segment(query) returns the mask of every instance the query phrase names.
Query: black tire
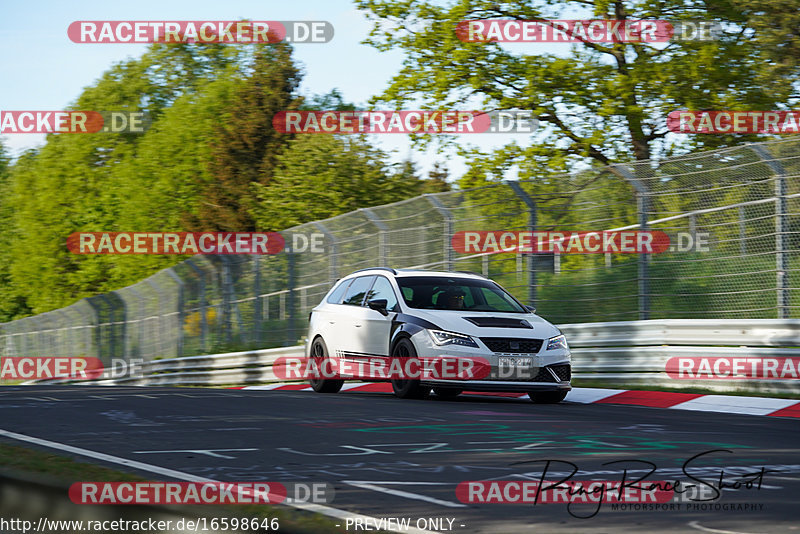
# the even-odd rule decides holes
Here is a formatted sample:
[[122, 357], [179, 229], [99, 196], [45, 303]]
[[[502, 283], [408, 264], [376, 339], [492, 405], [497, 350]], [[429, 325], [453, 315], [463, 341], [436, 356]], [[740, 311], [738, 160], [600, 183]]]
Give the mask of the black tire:
[[[319, 378], [312, 378], [309, 381], [313, 390], [318, 393], [336, 393], [340, 391], [344, 383], [344, 380], [338, 380]], [[310, 353], [311, 357], [318, 359], [317, 364], [317, 369], [323, 369], [323, 362], [328, 359], [328, 353], [327, 348], [322, 338], [317, 337], [312, 344]]]
[[529, 392], [528, 395], [533, 402], [539, 404], [552, 404], [561, 402], [567, 395], [568, 391], [540, 391], [538, 392]]
[[[420, 399], [425, 397], [430, 393], [430, 388], [422, 386], [419, 380], [407, 379], [391, 379], [391, 382], [394, 394], [399, 398], [406, 399]], [[416, 357], [417, 354], [412, 342], [407, 338], [401, 338], [395, 345], [391, 353], [393, 357]]]
[[434, 387], [433, 392], [439, 397], [445, 399], [452, 399], [456, 397], [462, 393], [463, 389], [456, 388], [442, 387]]

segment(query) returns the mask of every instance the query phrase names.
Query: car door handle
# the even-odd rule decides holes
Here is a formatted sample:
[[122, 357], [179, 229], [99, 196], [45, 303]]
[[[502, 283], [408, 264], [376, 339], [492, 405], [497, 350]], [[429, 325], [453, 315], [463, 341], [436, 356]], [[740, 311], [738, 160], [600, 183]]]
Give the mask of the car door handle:
[[362, 324], [356, 324], [353, 326], [358, 327], [362, 327]]
[[329, 321], [329, 324], [333, 324], [331, 325], [335, 324], [335, 321]]

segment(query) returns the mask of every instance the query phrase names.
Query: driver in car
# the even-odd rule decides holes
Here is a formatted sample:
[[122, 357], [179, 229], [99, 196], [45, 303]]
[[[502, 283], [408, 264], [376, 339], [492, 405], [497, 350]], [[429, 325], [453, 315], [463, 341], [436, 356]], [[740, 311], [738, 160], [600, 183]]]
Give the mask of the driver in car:
[[464, 309], [465, 305], [464, 304], [465, 293], [460, 289], [451, 289], [443, 295], [444, 299], [443, 300], [448, 304], [446, 309], [451, 310], [457, 310]]

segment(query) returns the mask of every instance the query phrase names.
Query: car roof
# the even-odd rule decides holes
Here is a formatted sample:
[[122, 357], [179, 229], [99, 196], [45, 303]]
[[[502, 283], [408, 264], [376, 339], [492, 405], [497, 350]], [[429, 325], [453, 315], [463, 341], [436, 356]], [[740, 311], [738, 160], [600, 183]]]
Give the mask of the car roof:
[[437, 271], [418, 269], [395, 269], [384, 267], [373, 267], [359, 270], [347, 275], [347, 278], [356, 275], [360, 276], [372, 274], [385, 274], [388, 272], [397, 277], [418, 276], [430, 276], [453, 277], [457, 277], [475, 279], [485, 279], [487, 278], [479, 274], [466, 271]]

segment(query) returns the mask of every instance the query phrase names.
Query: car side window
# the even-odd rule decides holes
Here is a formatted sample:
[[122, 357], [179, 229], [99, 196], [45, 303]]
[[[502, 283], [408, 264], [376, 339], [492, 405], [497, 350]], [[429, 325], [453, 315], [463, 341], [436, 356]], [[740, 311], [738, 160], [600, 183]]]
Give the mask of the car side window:
[[388, 302], [386, 307], [387, 311], [397, 311], [398, 300], [389, 280], [382, 276], [378, 276], [367, 297], [366, 301], [384, 299]]
[[364, 276], [355, 278], [347, 289], [342, 303], [348, 305], [361, 306], [367, 293], [371, 286], [375, 278], [374, 274], [373, 276]]
[[326, 302], [334, 304], [342, 304], [342, 298], [346, 290], [352, 281], [353, 280], [347, 280], [338, 285], [338, 287], [327, 297]]
[[401, 287], [401, 292], [406, 302], [410, 302], [413, 301], [414, 291], [412, 287]]

